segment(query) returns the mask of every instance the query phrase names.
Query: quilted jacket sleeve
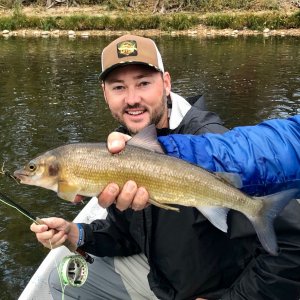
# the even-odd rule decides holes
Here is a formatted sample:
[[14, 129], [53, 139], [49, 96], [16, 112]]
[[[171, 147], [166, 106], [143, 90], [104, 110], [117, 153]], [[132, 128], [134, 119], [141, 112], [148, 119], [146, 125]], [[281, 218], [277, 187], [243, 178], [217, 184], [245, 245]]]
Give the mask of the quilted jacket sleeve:
[[[173, 135], [159, 138], [167, 153], [203, 167], [212, 171], [223, 172], [231, 172], [240, 174], [244, 185], [242, 190], [253, 195], [261, 195], [268, 194], [292, 187], [299, 188], [300, 172], [300, 115], [284, 120], [269, 120], [255, 126], [238, 127], [224, 134], [207, 134], [200, 136], [193, 136]], [[298, 300], [300, 296], [300, 206], [297, 201], [291, 201], [280, 216], [275, 221], [276, 234], [280, 251], [278, 256], [268, 255], [257, 242], [256, 254], [250, 263], [246, 266], [244, 271], [231, 287], [225, 293], [220, 299], [233, 300], [251, 299], [260, 300], [282, 300], [286, 299]], [[233, 214], [228, 221], [229, 225], [232, 229], [230, 239], [243, 236], [241, 220]], [[235, 232], [232, 228], [238, 228]]]

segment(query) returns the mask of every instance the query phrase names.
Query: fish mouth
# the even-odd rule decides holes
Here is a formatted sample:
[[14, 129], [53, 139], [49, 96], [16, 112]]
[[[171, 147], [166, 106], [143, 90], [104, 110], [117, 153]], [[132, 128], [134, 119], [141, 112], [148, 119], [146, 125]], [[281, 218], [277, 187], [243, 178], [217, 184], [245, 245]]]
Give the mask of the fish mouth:
[[18, 170], [13, 173], [13, 177], [17, 180], [19, 180], [21, 183], [24, 179], [25, 181], [27, 177], [28, 179], [28, 175], [22, 171], [20, 170]]

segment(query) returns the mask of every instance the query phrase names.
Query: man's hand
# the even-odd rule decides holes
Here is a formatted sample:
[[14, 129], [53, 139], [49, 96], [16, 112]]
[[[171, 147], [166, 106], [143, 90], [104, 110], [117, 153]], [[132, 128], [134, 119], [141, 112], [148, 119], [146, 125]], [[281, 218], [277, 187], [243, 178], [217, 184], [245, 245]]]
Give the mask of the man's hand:
[[107, 142], [107, 146], [109, 151], [114, 154], [114, 153], [118, 153], [122, 151], [125, 148], [126, 142], [130, 140], [131, 138], [131, 136], [117, 132], [111, 132], [113, 133], [109, 134]]
[[39, 220], [40, 224], [33, 223], [30, 227], [31, 231], [35, 233], [37, 240], [47, 248], [52, 249], [56, 248], [60, 246], [65, 245], [73, 252], [77, 247], [77, 242], [79, 234], [78, 229], [76, 224], [67, 221], [61, 218], [56, 218], [47, 218]]
[[[137, 187], [137, 184], [133, 181], [129, 181], [125, 183], [122, 191], [116, 183], [110, 183], [101, 193], [98, 198], [99, 205], [106, 208], [115, 202], [117, 208], [122, 211], [130, 207], [135, 210], [141, 210], [148, 205], [149, 195], [147, 191], [144, 187]], [[112, 132], [108, 137], [107, 145], [110, 152], [115, 154], [121, 151], [125, 148], [126, 143], [131, 137], [127, 135], [117, 132]]]

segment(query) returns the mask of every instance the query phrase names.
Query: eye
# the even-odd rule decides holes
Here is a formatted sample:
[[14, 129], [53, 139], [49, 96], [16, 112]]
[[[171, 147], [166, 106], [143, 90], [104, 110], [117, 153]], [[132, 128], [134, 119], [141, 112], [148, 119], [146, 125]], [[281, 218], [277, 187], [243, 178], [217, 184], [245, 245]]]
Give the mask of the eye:
[[143, 81], [139, 83], [139, 86], [142, 87], [149, 85], [151, 83], [148, 81]]
[[36, 170], [36, 164], [32, 162], [31, 161], [28, 165], [28, 169], [32, 172]]
[[114, 91], [120, 91], [124, 89], [124, 86], [120, 85], [117, 85], [112, 88]]

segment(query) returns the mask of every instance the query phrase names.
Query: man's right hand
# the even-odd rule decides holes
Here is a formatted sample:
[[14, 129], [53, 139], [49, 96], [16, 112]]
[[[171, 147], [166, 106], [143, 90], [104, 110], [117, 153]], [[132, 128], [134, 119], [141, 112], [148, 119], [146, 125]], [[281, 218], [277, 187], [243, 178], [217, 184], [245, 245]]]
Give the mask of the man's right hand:
[[73, 223], [67, 221], [61, 218], [51, 217], [53, 218], [46, 218], [39, 220], [39, 224], [33, 223], [30, 227], [31, 231], [35, 233], [38, 241], [46, 248], [53, 249], [63, 245], [66, 245], [72, 252], [77, 248], [77, 244], [79, 233], [77, 225]]
[[[137, 184], [133, 181], [129, 180], [131, 181], [127, 181], [121, 190], [117, 184], [111, 183], [105, 187], [105, 188], [101, 193], [98, 198], [99, 205], [106, 208], [115, 202], [117, 208], [121, 211], [125, 210], [130, 207], [134, 210], [141, 210], [148, 206], [149, 195], [147, 191], [144, 187], [137, 187]], [[126, 143], [131, 137], [127, 135], [117, 132], [112, 132], [108, 137], [107, 145], [110, 152], [114, 154], [121, 152], [125, 147]]]

